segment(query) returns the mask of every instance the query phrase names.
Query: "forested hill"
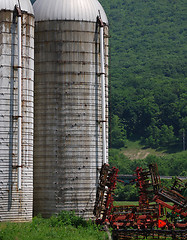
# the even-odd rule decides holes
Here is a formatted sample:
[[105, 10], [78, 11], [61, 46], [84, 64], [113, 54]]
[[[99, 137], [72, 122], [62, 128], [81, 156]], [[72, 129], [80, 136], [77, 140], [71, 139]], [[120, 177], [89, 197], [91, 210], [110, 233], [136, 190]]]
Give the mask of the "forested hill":
[[110, 102], [111, 108], [112, 122], [111, 135], [112, 139], [111, 144], [112, 147], [123, 147], [125, 134], [129, 138], [141, 138], [147, 146], [157, 147], [172, 144], [181, 144], [182, 138], [187, 130], [187, 47], [186, 35], [187, 17], [187, 5], [185, 0], [103, 0], [100, 1], [106, 12], [109, 20], [111, 39], [110, 37], [111, 55], [110, 69], [111, 83], [111, 97]]
[[187, 47], [186, 32], [187, 20], [187, 7], [186, 0], [99, 0], [106, 12], [109, 20], [110, 34], [110, 78], [111, 84], [110, 95], [111, 135], [111, 147], [118, 148], [124, 146], [126, 138], [142, 139], [145, 145], [157, 148], [157, 147], [177, 144], [182, 147], [182, 139], [187, 131]]

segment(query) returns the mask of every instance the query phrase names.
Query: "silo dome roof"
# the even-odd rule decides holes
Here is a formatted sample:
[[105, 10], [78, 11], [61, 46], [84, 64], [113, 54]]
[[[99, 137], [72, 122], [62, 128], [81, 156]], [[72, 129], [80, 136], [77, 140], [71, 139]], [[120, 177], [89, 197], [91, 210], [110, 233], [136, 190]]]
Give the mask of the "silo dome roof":
[[103, 22], [107, 24], [108, 24], [108, 22], [107, 17], [103, 8], [100, 3], [96, 0], [37, 0], [33, 5], [35, 16], [36, 21], [57, 20], [71, 20], [84, 21], [88, 21], [95, 22], [97, 17], [99, 15], [99, 11]]
[[17, 5], [19, 6], [19, 2], [20, 2], [21, 10], [26, 12], [30, 14], [34, 14], [32, 5], [30, 1], [31, 0], [18, 0], [20, 1], [16, 0], [0, 0], [0, 10], [8, 10], [13, 11], [16, 4]]

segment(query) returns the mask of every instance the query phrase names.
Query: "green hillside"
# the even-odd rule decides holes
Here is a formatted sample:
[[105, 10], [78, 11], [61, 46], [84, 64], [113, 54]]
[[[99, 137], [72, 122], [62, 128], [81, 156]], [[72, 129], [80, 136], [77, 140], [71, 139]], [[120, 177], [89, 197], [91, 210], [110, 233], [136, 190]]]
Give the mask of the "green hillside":
[[[110, 32], [111, 60], [110, 64], [111, 90], [110, 108], [112, 119], [111, 138], [111, 147], [122, 147], [125, 141], [119, 141], [124, 139], [124, 129], [126, 134], [127, 138], [140, 139], [148, 146], [155, 147], [173, 145], [178, 144], [182, 149], [182, 139], [187, 129], [187, 81], [186, 77], [187, 73], [186, 62], [187, 53], [186, 36], [185, 32], [187, 23], [186, 14], [187, 10], [185, 0], [178, 1], [172, 0], [141, 0], [137, 1], [131, 0], [100, 0], [108, 16], [110, 25]], [[121, 131], [121, 140], [119, 135]], [[116, 141], [116, 134], [118, 138]]]

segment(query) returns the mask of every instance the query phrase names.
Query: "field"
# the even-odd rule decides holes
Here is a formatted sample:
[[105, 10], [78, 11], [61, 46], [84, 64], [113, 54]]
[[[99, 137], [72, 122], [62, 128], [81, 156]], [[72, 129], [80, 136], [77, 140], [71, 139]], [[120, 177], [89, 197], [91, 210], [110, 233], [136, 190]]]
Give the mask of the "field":
[[32, 222], [22, 223], [0, 223], [0, 240], [102, 240], [107, 239], [107, 234], [104, 232], [99, 230], [99, 228], [91, 222], [87, 222], [71, 213], [63, 212], [56, 217], [52, 217], [49, 219], [44, 219], [40, 217], [34, 217]]
[[[34, 217], [32, 222], [20, 223], [0, 223], [0, 240], [105, 240], [110, 239], [105, 231], [101, 231], [101, 227], [97, 226], [90, 221], [86, 221], [74, 215], [74, 213], [62, 211], [58, 216], [54, 216], [49, 219], [45, 219], [41, 217]], [[116, 202], [115, 205], [132, 205], [137, 204], [137, 202]], [[147, 240], [153, 240], [153, 237], [148, 237]], [[166, 238], [167, 240], [171, 240], [171, 238]], [[159, 239], [165, 239], [164, 237]]]
[[[39, 217], [35, 217], [31, 223], [0, 223], [0, 240], [105, 240], [109, 239], [106, 233], [100, 230], [94, 225], [90, 223], [86, 226], [72, 226], [71, 224], [67, 225], [63, 223], [59, 222], [55, 222], [54, 219], [43, 219]], [[154, 239], [148, 236], [147, 240], [152, 240]], [[171, 240], [171, 238], [167, 238], [167, 240]]]

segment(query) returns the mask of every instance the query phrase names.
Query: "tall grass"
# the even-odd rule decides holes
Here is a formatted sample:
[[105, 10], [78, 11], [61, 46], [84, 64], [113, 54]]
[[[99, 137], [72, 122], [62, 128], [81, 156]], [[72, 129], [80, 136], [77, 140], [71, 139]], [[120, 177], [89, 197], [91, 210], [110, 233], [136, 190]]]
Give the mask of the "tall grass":
[[75, 214], [71, 212], [67, 212], [63, 211], [58, 216], [54, 216], [49, 219], [45, 219], [41, 217], [34, 217], [32, 222], [22, 223], [0, 223], [0, 240], [103, 240], [108, 238], [105, 232], [101, 232], [98, 226], [97, 226], [90, 221], [86, 221], [79, 217], [75, 216]]

